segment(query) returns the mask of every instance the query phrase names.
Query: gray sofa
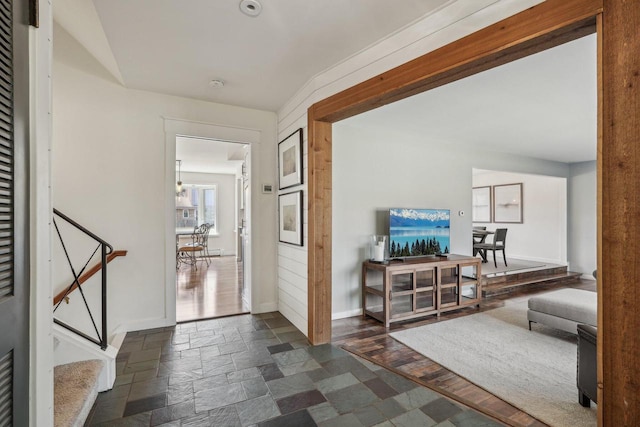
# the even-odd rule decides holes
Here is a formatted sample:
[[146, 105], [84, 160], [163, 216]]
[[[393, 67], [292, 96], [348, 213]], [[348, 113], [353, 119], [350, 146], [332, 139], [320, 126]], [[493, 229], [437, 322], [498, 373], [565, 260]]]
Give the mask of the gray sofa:
[[585, 407], [589, 407], [592, 400], [597, 404], [597, 293], [584, 290], [566, 288], [533, 297], [528, 300], [528, 310], [527, 315], [530, 331], [532, 323], [538, 323], [578, 335], [577, 364], [577, 377], [578, 399], [580, 404]]
[[586, 324], [597, 328], [597, 293], [588, 291], [570, 288], [566, 288], [539, 295], [529, 299], [527, 316], [530, 330], [532, 323], [538, 323], [575, 334], [577, 334], [577, 324]]

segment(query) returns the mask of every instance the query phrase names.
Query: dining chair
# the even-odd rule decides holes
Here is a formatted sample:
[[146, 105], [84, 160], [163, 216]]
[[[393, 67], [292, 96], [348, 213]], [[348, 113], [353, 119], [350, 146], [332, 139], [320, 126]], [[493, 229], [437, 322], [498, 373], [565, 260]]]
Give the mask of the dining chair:
[[211, 256], [209, 252], [209, 232], [213, 226], [213, 224], [207, 223], [207, 233], [206, 231], [207, 238], [204, 239], [204, 252], [203, 250], [204, 255], [203, 256], [208, 260]]
[[494, 264], [497, 269], [496, 251], [502, 251], [505, 266], [507, 266], [505, 247], [506, 247], [506, 237], [508, 229], [504, 228], [496, 229], [492, 243], [478, 243], [474, 244], [473, 248], [475, 253], [482, 251], [484, 252], [484, 258], [486, 261], [486, 251], [492, 251], [493, 253]]
[[[179, 245], [177, 255], [178, 263], [184, 263], [193, 266], [197, 271], [197, 264], [198, 258], [203, 259], [209, 267], [210, 260], [206, 255], [206, 251], [208, 244], [209, 233], [210, 225], [205, 223], [199, 226], [194, 227], [194, 231], [191, 236], [192, 241], [183, 245]], [[197, 252], [201, 255], [199, 257], [195, 256]]]
[[[488, 234], [477, 234], [473, 233], [472, 237], [473, 243], [472, 242], [473, 251], [473, 255], [474, 257], [481, 251], [475, 248], [475, 245], [479, 243], [485, 243], [486, 238]], [[486, 231], [486, 226], [473, 226], [473, 231], [479, 230], [480, 231]]]

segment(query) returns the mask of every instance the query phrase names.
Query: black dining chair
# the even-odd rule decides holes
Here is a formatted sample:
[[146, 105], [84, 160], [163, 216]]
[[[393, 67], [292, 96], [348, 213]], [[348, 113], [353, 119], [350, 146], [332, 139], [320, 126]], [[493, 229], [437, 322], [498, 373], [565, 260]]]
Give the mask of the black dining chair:
[[[479, 243], [485, 243], [486, 238], [487, 234], [482, 233], [484, 234], [479, 235], [474, 233], [472, 238], [473, 242], [473, 255], [474, 257], [478, 254], [479, 250], [475, 248], [475, 245]], [[479, 230], [480, 231], [486, 231], [487, 226], [473, 226], [473, 231]]]
[[484, 259], [486, 259], [486, 251], [492, 251], [493, 253], [494, 264], [497, 269], [496, 251], [502, 251], [505, 265], [507, 267], [506, 254], [505, 252], [507, 228], [500, 228], [495, 231], [493, 242], [489, 243], [478, 243], [473, 245], [474, 252], [478, 251], [478, 252], [482, 251], [484, 254]]

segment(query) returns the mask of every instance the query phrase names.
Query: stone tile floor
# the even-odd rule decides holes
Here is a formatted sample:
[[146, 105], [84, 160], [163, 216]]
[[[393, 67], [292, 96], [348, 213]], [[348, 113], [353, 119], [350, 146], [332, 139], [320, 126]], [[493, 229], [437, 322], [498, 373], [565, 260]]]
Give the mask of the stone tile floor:
[[85, 425], [90, 426], [290, 426], [294, 427], [313, 426], [427, 426], [454, 427], [502, 425], [387, 370], [351, 355], [333, 345], [309, 346], [305, 336], [278, 312], [258, 315], [245, 315], [186, 323], [171, 327], [128, 333], [117, 357], [117, 378], [112, 390], [100, 393]]

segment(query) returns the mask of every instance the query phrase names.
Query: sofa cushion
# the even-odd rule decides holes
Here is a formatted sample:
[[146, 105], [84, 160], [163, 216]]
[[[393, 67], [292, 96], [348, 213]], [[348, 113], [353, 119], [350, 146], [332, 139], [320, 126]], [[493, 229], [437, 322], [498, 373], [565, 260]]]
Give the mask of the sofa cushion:
[[597, 293], [584, 290], [574, 289], [569, 288], [555, 291], [533, 297], [528, 300], [528, 308], [532, 310], [551, 315], [574, 321], [578, 323], [583, 323], [594, 326], [597, 326]]

